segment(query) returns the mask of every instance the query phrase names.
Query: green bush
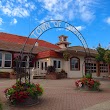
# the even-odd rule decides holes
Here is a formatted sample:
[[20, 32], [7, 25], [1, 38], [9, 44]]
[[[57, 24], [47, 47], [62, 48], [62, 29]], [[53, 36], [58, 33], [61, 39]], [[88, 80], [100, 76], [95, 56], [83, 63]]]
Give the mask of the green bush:
[[86, 73], [85, 77], [91, 79], [92, 78], [92, 74], [90, 73]]
[[3, 110], [2, 103], [0, 103], [0, 110]]

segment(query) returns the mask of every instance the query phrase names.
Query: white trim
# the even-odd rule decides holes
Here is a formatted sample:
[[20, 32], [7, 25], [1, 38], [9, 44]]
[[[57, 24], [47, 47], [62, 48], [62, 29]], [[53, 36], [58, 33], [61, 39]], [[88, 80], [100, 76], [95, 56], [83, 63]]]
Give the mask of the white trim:
[[[1, 67], [2, 69], [2, 62], [1, 63], [0, 69]], [[4, 58], [0, 59], [1, 62], [2, 60]], [[3, 53], [1, 52], [0, 52], [1, 54]]]
[[[56, 61], [56, 69], [61, 69], [62, 62], [61, 61], [62, 60], [57, 59], [53, 59], [53, 67], [54, 65], [54, 61]], [[58, 68], [58, 62], [60, 61], [60, 68]]]
[[[12, 68], [12, 53], [8, 52], [6, 52], [0, 51], [1, 54], [2, 52], [2, 66], [0, 68], [8, 69], [9, 68], [9, 69]], [[11, 60], [5, 60], [5, 54], [10, 54], [11, 56]], [[10, 67], [6, 67], [5, 66], [5, 61], [11, 61], [11, 63]]]

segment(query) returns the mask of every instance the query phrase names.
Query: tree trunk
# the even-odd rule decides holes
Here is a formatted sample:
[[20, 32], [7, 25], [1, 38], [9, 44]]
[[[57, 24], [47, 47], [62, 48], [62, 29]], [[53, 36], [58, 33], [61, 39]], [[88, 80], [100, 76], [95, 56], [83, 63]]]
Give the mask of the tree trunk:
[[96, 70], [97, 68], [96, 72], [98, 78], [100, 75], [100, 62], [97, 61], [97, 62]]

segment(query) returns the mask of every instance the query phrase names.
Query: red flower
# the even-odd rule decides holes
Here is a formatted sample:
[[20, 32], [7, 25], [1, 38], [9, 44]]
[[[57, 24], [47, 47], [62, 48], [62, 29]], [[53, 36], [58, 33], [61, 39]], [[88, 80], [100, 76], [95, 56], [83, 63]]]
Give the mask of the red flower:
[[16, 89], [16, 86], [14, 85], [11, 87], [14, 89]]
[[9, 88], [5, 89], [4, 93], [7, 93], [8, 89]]

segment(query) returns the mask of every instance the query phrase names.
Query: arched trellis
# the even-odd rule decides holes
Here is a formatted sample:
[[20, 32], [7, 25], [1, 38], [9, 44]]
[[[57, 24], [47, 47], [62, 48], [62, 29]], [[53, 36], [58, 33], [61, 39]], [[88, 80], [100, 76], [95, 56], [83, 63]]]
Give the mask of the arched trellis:
[[[28, 53], [28, 56], [31, 57], [33, 49], [34, 49], [36, 43], [42, 34], [51, 29], [56, 28], [62, 28], [67, 30], [71, 32], [75, 35], [76, 35], [76, 36], [80, 41], [83, 46], [86, 56], [90, 56], [90, 51], [89, 49], [86, 41], [82, 34], [72, 25], [69, 23], [65, 21], [59, 20], [48, 20], [50, 21], [46, 21], [42, 23], [35, 28], [33, 30], [26, 39], [26, 40], [20, 53], [21, 58], [18, 63], [18, 66], [15, 68], [19, 68], [17, 70], [18, 74], [21, 74], [22, 72], [21, 65], [23, 57], [24, 50], [28, 41], [29, 38], [33, 35], [35, 38], [36, 36], [36, 41], [33, 45], [31, 49]], [[28, 68], [29, 76], [29, 83], [30, 81], [30, 68]], [[21, 81], [21, 78], [20, 79]]]

